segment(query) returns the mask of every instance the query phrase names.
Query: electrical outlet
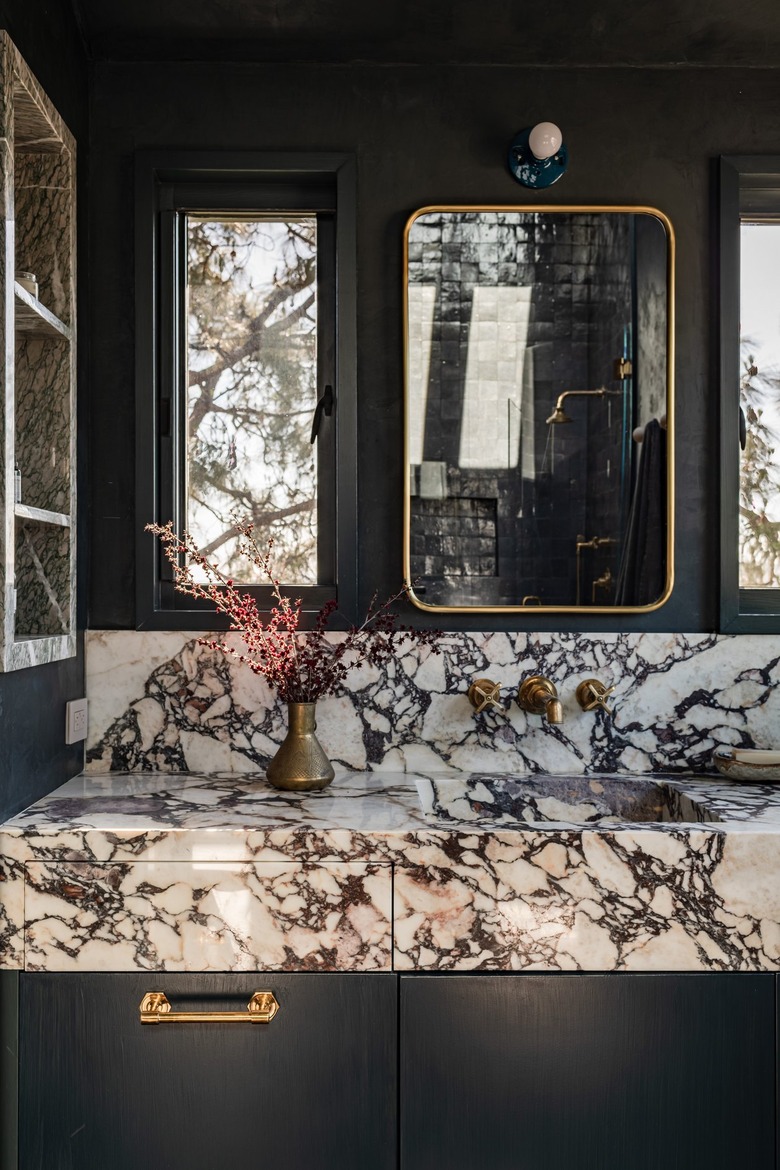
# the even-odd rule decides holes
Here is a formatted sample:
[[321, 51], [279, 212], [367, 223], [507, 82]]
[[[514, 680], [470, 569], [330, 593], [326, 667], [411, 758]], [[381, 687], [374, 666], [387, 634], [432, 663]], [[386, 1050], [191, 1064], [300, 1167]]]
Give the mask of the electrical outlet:
[[72, 744], [86, 739], [88, 727], [88, 702], [86, 698], [69, 701], [66, 705], [66, 744]]

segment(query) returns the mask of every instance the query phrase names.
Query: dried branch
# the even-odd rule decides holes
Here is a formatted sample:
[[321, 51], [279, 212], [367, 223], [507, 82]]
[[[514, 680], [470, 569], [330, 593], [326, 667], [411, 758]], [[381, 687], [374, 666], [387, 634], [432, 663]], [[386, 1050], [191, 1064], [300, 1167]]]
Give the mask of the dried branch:
[[[247, 665], [255, 673], [263, 676], [285, 702], [310, 702], [342, 691], [349, 670], [364, 663], [382, 666], [395, 654], [401, 644], [409, 642], [430, 648], [431, 653], [439, 653], [439, 631], [415, 629], [398, 625], [398, 616], [391, 607], [408, 592], [404, 587], [380, 605], [374, 596], [362, 624], [350, 628], [342, 639], [333, 643], [326, 638], [328, 620], [337, 607], [336, 601], [328, 601], [319, 611], [314, 630], [300, 631], [302, 601], [285, 596], [272, 568], [273, 539], [263, 549], [257, 545], [252, 522], [239, 521], [232, 532], [241, 538], [240, 553], [269, 580], [276, 602], [267, 621], [262, 619], [252, 594], [235, 586], [196, 546], [188, 532], [178, 537], [171, 524], [145, 526], [162, 541], [164, 553], [173, 567], [175, 589], [185, 594], [212, 602], [218, 612], [228, 616], [231, 630], [239, 632], [246, 650], [241, 651], [221, 640], [204, 638], [202, 643]], [[206, 582], [195, 579], [193, 565], [205, 575]]]

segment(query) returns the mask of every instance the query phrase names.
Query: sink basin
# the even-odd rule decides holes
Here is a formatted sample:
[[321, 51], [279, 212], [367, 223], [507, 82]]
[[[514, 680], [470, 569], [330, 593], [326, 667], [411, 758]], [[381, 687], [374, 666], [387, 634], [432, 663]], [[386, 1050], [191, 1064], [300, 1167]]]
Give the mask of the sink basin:
[[556, 825], [585, 825], [609, 823], [693, 823], [718, 822], [721, 818], [672, 783], [651, 778], [612, 776], [527, 776], [478, 773], [461, 777], [418, 780], [417, 785], [425, 818], [437, 823], [453, 821], [477, 823], [483, 826]]

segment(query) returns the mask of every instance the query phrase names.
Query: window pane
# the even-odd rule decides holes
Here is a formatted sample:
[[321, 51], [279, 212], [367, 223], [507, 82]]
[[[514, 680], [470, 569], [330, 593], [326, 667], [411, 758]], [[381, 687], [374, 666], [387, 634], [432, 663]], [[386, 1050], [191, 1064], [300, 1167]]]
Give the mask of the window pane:
[[317, 395], [316, 282], [317, 228], [316, 216], [224, 217], [187, 216], [188, 272], [187, 529], [222, 572], [243, 584], [265, 583], [237, 554], [236, 539], [230, 536], [233, 516], [252, 517], [260, 544], [273, 535], [275, 571], [285, 584], [317, 583], [317, 511], [316, 448], [308, 442]]
[[746, 429], [746, 440], [740, 463], [740, 526], [739, 530], [740, 588], [780, 588], [780, 223], [743, 223], [740, 231], [741, 261], [740, 289], [741, 353], [740, 404]]

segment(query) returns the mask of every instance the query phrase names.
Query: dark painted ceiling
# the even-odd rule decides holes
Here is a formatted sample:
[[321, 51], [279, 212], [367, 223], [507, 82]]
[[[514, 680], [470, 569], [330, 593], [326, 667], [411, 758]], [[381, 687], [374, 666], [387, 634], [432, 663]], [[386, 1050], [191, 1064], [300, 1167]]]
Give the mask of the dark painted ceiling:
[[519, 65], [780, 67], [780, 0], [590, 0], [337, 0], [72, 0], [91, 55], [97, 59], [134, 60], [217, 60], [282, 62], [469, 63]]

